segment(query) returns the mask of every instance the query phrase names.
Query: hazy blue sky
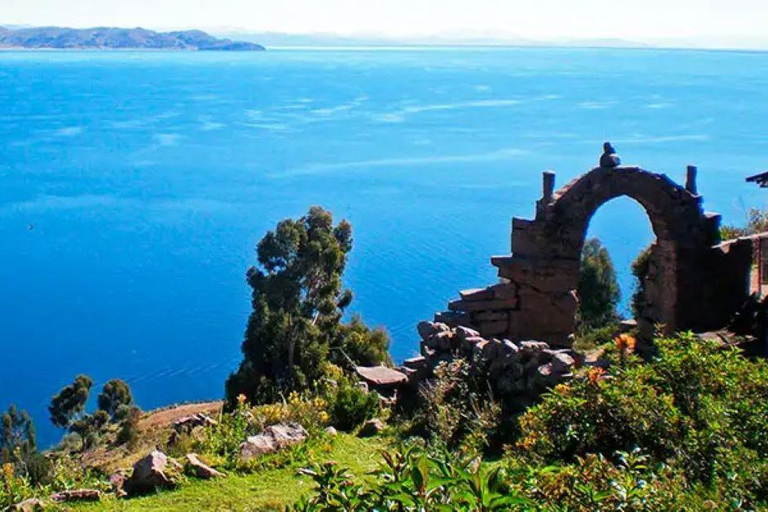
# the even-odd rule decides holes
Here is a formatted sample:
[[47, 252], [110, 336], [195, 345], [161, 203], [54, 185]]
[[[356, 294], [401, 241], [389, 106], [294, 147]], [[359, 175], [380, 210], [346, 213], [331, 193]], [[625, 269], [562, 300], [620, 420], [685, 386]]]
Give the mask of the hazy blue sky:
[[415, 0], [68, 0], [0, 0], [0, 24], [62, 25], [82, 27], [97, 25], [142, 26], [150, 28], [215, 27], [241, 28], [255, 31], [310, 32], [331, 32], [347, 34], [383, 34], [392, 36], [429, 35], [441, 33], [542, 38], [564, 37], [583, 38], [618, 37], [628, 39], [718, 37], [764, 38], [768, 19], [768, 0]]

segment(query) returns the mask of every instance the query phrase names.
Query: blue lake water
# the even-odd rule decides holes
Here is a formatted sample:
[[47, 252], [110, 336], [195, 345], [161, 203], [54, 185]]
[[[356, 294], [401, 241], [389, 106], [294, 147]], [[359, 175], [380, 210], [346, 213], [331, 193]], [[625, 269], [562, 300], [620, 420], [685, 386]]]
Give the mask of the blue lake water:
[[[98, 386], [113, 376], [128, 380], [140, 405], [147, 409], [176, 401], [220, 398], [225, 377], [236, 365], [250, 300], [244, 277], [258, 239], [280, 219], [303, 214], [310, 205], [319, 204], [353, 223], [355, 243], [345, 279], [356, 295], [352, 308], [371, 324], [386, 326], [393, 338], [393, 355], [399, 360], [417, 351], [414, 324], [441, 309], [461, 289], [489, 284], [496, 278], [488, 257], [509, 252], [511, 216], [532, 216], [544, 169], [555, 169], [559, 186], [596, 164], [603, 140], [612, 140], [624, 160], [683, 179], [686, 164], [698, 164], [705, 206], [740, 224], [748, 206], [766, 206], [766, 193], [744, 183], [744, 175], [768, 167], [768, 53], [553, 49], [445, 49], [372, 51], [272, 51], [258, 54], [0, 52], [0, 409], [14, 403], [33, 412], [44, 444], [59, 435], [48, 424], [45, 408], [51, 395], [80, 372], [92, 375]], [[654, 237], [641, 207], [627, 199], [612, 201], [597, 213], [589, 232], [605, 241], [617, 265], [625, 297], [631, 293], [630, 261]]]

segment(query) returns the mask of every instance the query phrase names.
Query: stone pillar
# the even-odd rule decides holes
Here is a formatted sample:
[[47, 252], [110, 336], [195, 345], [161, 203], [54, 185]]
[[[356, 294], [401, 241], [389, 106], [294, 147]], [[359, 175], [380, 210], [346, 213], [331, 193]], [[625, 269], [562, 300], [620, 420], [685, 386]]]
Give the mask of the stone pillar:
[[552, 201], [553, 197], [555, 181], [555, 172], [549, 170], [543, 172], [543, 192], [542, 201], [545, 205]]
[[696, 182], [697, 174], [697, 167], [690, 164], [687, 168], [686, 179], [686, 183], [685, 188], [693, 194], [697, 194], [697, 186]]

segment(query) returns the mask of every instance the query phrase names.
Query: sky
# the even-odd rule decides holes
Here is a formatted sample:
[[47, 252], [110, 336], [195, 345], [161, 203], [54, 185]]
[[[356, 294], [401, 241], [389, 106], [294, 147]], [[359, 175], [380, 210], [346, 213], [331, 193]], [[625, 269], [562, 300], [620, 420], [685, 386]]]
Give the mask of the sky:
[[164, 29], [193, 28], [260, 32], [311, 33], [331, 33], [343, 35], [381, 35], [394, 38], [437, 35], [543, 39], [591, 39], [614, 38], [645, 41], [664, 39], [767, 39], [765, 28], [768, 18], [768, 0], [412, 0], [74, 0], [0, 0], [0, 24], [54, 25], [75, 27], [112, 26]]

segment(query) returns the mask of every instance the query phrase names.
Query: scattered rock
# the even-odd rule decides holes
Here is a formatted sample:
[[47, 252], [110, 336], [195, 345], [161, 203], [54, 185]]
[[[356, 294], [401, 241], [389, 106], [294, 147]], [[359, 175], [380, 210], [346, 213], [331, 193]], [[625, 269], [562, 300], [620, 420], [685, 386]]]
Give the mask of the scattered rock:
[[427, 362], [425, 356], [419, 356], [412, 358], [408, 359], [403, 362], [403, 366], [410, 369], [415, 370], [419, 370], [426, 367]]
[[480, 337], [480, 333], [477, 331], [464, 326], [460, 326], [456, 328], [456, 336], [462, 343], [466, 343], [468, 338], [473, 338]]
[[309, 436], [306, 431], [299, 423], [283, 423], [267, 427], [260, 435], [248, 437], [246, 441], [240, 445], [240, 458], [244, 461], [250, 460], [302, 442]]
[[405, 374], [411, 385], [415, 386], [433, 376], [435, 368], [442, 362], [449, 362], [458, 356], [484, 364], [473, 366], [473, 371], [481, 371], [488, 377], [499, 397], [510, 402], [515, 406], [528, 405], [539, 394], [560, 381], [569, 377], [580, 362], [576, 353], [569, 349], [552, 349], [546, 342], [531, 340], [516, 343], [508, 339], [485, 338], [473, 329], [461, 326], [446, 330], [438, 323], [427, 322], [421, 324], [420, 332], [426, 335], [432, 333], [423, 340], [420, 347], [423, 356], [408, 361], [407, 365], [414, 366], [427, 365], [422, 369], [417, 371], [406, 366], [400, 368], [401, 373]]
[[185, 432], [189, 433], [196, 427], [214, 426], [218, 424], [216, 420], [204, 413], [198, 413], [194, 415], [181, 418], [174, 423], [173, 426], [174, 430], [179, 433]]
[[126, 484], [127, 478], [125, 475], [119, 472], [115, 472], [110, 476], [109, 480], [112, 490], [116, 497], [123, 497], [127, 495], [124, 489]]
[[67, 490], [58, 492], [52, 495], [51, 498], [54, 502], [62, 503], [90, 501], [99, 501], [101, 497], [101, 491], [93, 489], [81, 489], [77, 490]]
[[555, 373], [560, 375], [564, 374], [571, 373], [576, 363], [573, 357], [572, 357], [566, 353], [555, 353], [551, 361], [552, 366]]
[[359, 376], [365, 380], [370, 385], [376, 387], [383, 387], [390, 388], [398, 386], [407, 382], [409, 377], [398, 371], [384, 366], [366, 367], [359, 366], [355, 368]]
[[438, 322], [434, 322], [422, 321], [417, 326], [417, 330], [422, 340], [426, 340], [434, 335], [438, 332], [449, 331], [450, 329], [446, 324]]
[[325, 434], [329, 436], [330, 437], [336, 437], [338, 434], [337, 429], [334, 428], [336, 427], [330, 426], [324, 430]]
[[225, 477], [226, 475], [212, 468], [200, 460], [196, 453], [186, 454], [186, 467], [192, 474], [198, 478], [205, 479], [209, 479]]
[[507, 339], [506, 339], [502, 341], [502, 342], [504, 350], [505, 353], [509, 355], [517, 355], [520, 350], [520, 348], [513, 342]]
[[134, 495], [152, 492], [156, 489], [161, 488], [173, 488], [176, 484], [176, 480], [168, 474], [168, 469], [169, 461], [167, 455], [157, 450], [155, 450], [134, 464], [132, 476], [125, 483], [125, 489], [129, 495]]
[[8, 510], [14, 512], [37, 512], [45, 509], [44, 502], [35, 498], [31, 498], [11, 506]]
[[525, 355], [529, 355], [536, 354], [545, 350], [545, 349], [549, 349], [549, 345], [547, 343], [539, 341], [524, 341], [519, 344], [521, 350]]
[[359, 435], [362, 437], [371, 437], [376, 435], [383, 431], [385, 427], [385, 425], [380, 419], [376, 418], [365, 422], [360, 430]]

